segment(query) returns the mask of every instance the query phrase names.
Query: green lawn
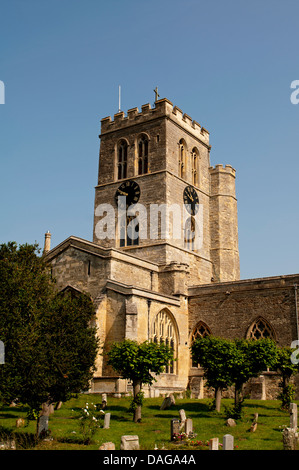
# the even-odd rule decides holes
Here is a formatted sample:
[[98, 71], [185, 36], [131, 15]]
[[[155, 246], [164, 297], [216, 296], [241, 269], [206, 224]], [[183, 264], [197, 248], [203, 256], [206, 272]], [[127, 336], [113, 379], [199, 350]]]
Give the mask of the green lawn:
[[[53, 440], [39, 443], [34, 449], [72, 450], [87, 450], [98, 449], [101, 444], [108, 441], [113, 441], [119, 450], [122, 435], [133, 434], [139, 435], [140, 449], [151, 450], [156, 446], [160, 449], [164, 446], [165, 449], [182, 449], [182, 446], [170, 442], [170, 422], [172, 418], [179, 418], [179, 410], [184, 408], [187, 418], [192, 418], [194, 431], [197, 435], [195, 440], [206, 441], [216, 436], [222, 444], [223, 435], [231, 433], [234, 437], [234, 442], [237, 450], [283, 450], [282, 439], [282, 432], [284, 427], [289, 425], [289, 413], [279, 409], [280, 401], [270, 401], [244, 400], [244, 416], [242, 420], [237, 421], [237, 427], [227, 427], [225, 423], [224, 405], [232, 404], [231, 400], [222, 399], [222, 412], [209, 411], [208, 400], [182, 399], [176, 398], [176, 404], [169, 409], [161, 411], [160, 408], [163, 398], [145, 398], [142, 410], [142, 423], [136, 423], [132, 422], [132, 415], [128, 412], [130, 397], [120, 399], [108, 397], [108, 405], [106, 412], [111, 413], [110, 429], [99, 428], [93, 438], [93, 442], [87, 446], [83, 444], [79, 424], [79, 417], [86, 402], [97, 404], [101, 404], [101, 395], [81, 395], [64, 404], [50, 416], [49, 427]], [[25, 418], [27, 410], [25, 406], [12, 407], [2, 406], [0, 410], [0, 426], [22, 434], [24, 443], [29, 442], [29, 434], [34, 435], [36, 428], [36, 422], [31, 420], [27, 427], [16, 429], [16, 419], [20, 417]], [[249, 432], [254, 413], [258, 413], [258, 424], [256, 432]], [[199, 447], [189, 447], [194, 450]], [[207, 449], [206, 446], [199, 449]]]

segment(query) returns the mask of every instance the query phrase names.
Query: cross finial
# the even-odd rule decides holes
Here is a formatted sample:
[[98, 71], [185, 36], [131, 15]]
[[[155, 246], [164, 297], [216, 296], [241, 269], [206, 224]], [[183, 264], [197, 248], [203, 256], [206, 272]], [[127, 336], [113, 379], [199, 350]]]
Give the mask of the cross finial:
[[155, 93], [155, 103], [157, 101], [160, 96], [158, 93], [158, 87], [156, 86], [157, 87], [153, 90]]

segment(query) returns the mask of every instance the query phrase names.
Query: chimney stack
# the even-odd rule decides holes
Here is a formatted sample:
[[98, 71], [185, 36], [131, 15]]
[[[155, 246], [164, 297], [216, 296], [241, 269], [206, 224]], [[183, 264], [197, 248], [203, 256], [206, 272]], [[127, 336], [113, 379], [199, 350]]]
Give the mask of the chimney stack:
[[48, 231], [49, 232], [45, 233], [45, 238], [43, 254], [45, 254], [49, 252], [50, 251], [51, 243], [51, 233]]

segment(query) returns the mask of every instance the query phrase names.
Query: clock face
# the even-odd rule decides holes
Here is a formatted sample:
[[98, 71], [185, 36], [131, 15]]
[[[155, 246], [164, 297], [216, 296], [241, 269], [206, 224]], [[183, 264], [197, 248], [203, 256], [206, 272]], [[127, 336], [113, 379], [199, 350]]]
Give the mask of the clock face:
[[191, 186], [187, 186], [184, 190], [183, 198], [186, 209], [190, 214], [194, 216], [197, 213], [199, 201], [197, 193], [193, 187]]
[[140, 195], [140, 188], [138, 184], [134, 181], [125, 181], [120, 185], [115, 194], [115, 200], [117, 205], [118, 203], [118, 198], [121, 197], [125, 197], [126, 199], [126, 205], [127, 207], [138, 202]]

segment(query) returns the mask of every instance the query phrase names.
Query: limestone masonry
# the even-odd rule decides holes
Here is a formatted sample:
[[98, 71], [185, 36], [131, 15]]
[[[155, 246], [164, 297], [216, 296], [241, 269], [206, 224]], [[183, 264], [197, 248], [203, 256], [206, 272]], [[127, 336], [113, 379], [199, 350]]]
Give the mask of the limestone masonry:
[[[99, 168], [95, 194], [93, 242], [72, 236], [50, 250], [50, 233], [45, 234], [45, 253], [59, 290], [72, 289], [89, 293], [94, 301], [98, 334], [106, 350], [110, 341], [120, 341], [126, 338], [142, 341], [166, 342], [173, 348], [176, 359], [147, 391], [152, 396], [191, 389], [193, 396], [202, 397], [204, 392], [201, 367], [191, 362], [190, 347], [196, 337], [210, 334], [231, 338], [246, 338], [272, 337], [280, 346], [290, 346], [292, 341], [298, 338], [297, 311], [297, 287], [299, 274], [260, 279], [240, 280], [237, 203], [235, 188], [236, 171], [229, 164], [210, 166], [209, 132], [167, 99], [156, 100], [153, 109], [149, 104], [123, 112], [101, 119]], [[97, 370], [91, 385], [91, 392], [103, 392], [117, 395], [127, 393], [131, 387], [107, 365], [105, 355], [98, 355]], [[258, 386], [262, 398], [274, 397], [274, 374], [268, 371], [259, 380], [248, 384], [253, 396]], [[126, 197], [122, 213], [118, 197]], [[169, 218], [162, 209], [171, 208]], [[158, 211], [155, 220], [153, 209]]]

